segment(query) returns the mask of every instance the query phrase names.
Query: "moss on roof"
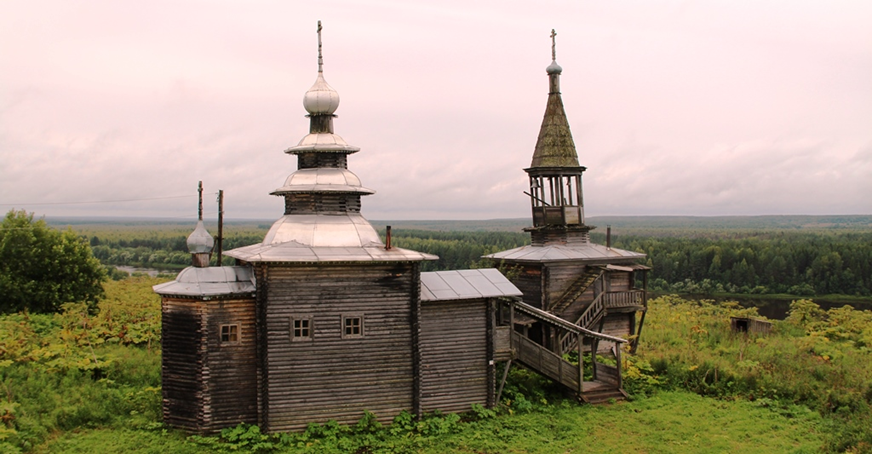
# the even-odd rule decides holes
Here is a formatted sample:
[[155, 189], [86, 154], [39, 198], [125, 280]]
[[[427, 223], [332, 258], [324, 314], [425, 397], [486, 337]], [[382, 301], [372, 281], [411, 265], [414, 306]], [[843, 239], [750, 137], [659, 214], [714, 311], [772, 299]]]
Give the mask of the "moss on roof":
[[556, 93], [549, 93], [546, 109], [533, 156], [531, 167], [579, 167], [578, 157], [560, 94]]

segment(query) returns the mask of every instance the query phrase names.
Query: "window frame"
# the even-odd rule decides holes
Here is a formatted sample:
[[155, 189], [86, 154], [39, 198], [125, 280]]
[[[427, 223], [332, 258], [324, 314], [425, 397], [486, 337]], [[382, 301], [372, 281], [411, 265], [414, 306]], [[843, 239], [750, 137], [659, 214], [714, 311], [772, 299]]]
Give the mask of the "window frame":
[[[238, 323], [227, 323], [225, 324], [220, 324], [218, 332], [219, 336], [219, 344], [224, 345], [233, 345], [241, 343], [242, 334], [241, 325]], [[231, 339], [232, 336], [235, 336], [235, 340]], [[227, 335], [227, 340], [225, 340], [225, 334]], [[225, 328], [227, 329], [227, 332], [225, 333]]]
[[[314, 316], [307, 314], [299, 314], [299, 315], [290, 316], [289, 335], [292, 342], [297, 342], [312, 341], [314, 338]], [[304, 336], [296, 336], [296, 331], [298, 328], [294, 324], [298, 321], [303, 321], [308, 322], [308, 327], [299, 329], [308, 329], [308, 335]]]
[[[340, 331], [342, 339], [350, 339], [361, 338], [365, 336], [365, 319], [364, 314], [360, 313], [351, 313], [349, 314], [343, 314], [340, 319]], [[356, 319], [359, 321], [357, 328], [359, 332], [347, 334], [346, 331], [346, 321]], [[353, 330], [353, 324], [352, 327]]]

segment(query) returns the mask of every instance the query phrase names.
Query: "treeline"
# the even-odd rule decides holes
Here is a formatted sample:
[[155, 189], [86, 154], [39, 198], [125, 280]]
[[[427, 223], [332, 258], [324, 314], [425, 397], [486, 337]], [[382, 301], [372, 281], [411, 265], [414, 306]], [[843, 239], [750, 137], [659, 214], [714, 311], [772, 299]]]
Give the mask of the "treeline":
[[[656, 290], [701, 294], [728, 293], [762, 294], [785, 293], [800, 296], [837, 294], [872, 296], [872, 231], [865, 229], [843, 229], [757, 230], [726, 228], [684, 229], [680, 228], [638, 229], [626, 228], [614, 229], [613, 247], [647, 253], [647, 264], [652, 267], [649, 288]], [[104, 226], [76, 226], [76, 231], [90, 242], [95, 256], [105, 265], [123, 265], [165, 269], [180, 269], [191, 264], [185, 240], [192, 229], [191, 225], [145, 226]], [[500, 265], [484, 260], [480, 256], [529, 244], [529, 235], [520, 231], [441, 231], [395, 226], [392, 235], [392, 245], [437, 255], [439, 260], [422, 264], [423, 271], [461, 269]], [[225, 226], [224, 251], [261, 242], [269, 226], [252, 223]], [[592, 232], [592, 240], [600, 245], [606, 242], [604, 227]], [[224, 265], [233, 264], [233, 258], [224, 257]], [[212, 226], [208, 229], [215, 235], [216, 229]]]
[[[133, 266], [149, 268], [179, 270], [191, 264], [191, 256], [187, 249], [186, 239], [193, 229], [189, 226], [178, 228], [170, 228], [157, 226], [114, 230], [109, 227], [91, 228], [79, 228], [79, 233], [90, 243], [94, 256], [105, 265]], [[225, 229], [223, 247], [226, 250], [261, 242], [268, 229], [266, 225], [257, 227], [231, 228]], [[233, 264], [233, 258], [225, 257], [223, 261], [225, 265]], [[208, 229], [214, 237], [217, 230], [213, 227]], [[212, 264], [217, 265], [216, 258], [213, 254]]]
[[[494, 231], [464, 232], [446, 232], [422, 230], [403, 230], [392, 233], [392, 245], [399, 247], [432, 254], [439, 256], [439, 260], [424, 262], [422, 266], [422, 271], [437, 271], [444, 270], [478, 268], [492, 265], [489, 260], [480, 258], [485, 255], [522, 246], [529, 243], [529, 235], [522, 232], [498, 232]], [[385, 231], [381, 231], [382, 237]]]
[[872, 232], [819, 232], [775, 232], [732, 234], [720, 233], [692, 238], [673, 236], [651, 237], [647, 236], [625, 235], [615, 238], [614, 247], [647, 253], [647, 265], [653, 266], [651, 287], [655, 289], [693, 293], [785, 293], [802, 296], [836, 294], [872, 296]]

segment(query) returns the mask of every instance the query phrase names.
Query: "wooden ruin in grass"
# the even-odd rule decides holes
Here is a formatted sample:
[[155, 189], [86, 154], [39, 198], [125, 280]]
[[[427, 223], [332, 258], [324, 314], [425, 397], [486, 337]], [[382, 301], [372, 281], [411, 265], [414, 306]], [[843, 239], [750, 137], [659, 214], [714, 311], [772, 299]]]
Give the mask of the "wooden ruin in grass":
[[[310, 120], [310, 133], [285, 153], [297, 156], [298, 169], [272, 194], [284, 198], [284, 212], [260, 243], [225, 252], [236, 260], [236, 266], [208, 266], [213, 241], [200, 222], [188, 241], [193, 263], [173, 281], [153, 287], [162, 298], [162, 369], [164, 422], [197, 433], [209, 433], [241, 423], [257, 424], [266, 432], [293, 431], [330, 420], [350, 425], [368, 410], [384, 423], [401, 413], [465, 412], [474, 404], [492, 407], [498, 402], [509, 367], [514, 363], [533, 369], [589, 402], [623, 397], [620, 367], [623, 335], [639, 333], [634, 317], [646, 305], [645, 289], [634, 289], [637, 275], [648, 270], [634, 263], [645, 255], [590, 244], [581, 201], [581, 172], [559, 94], [559, 67], [554, 61], [548, 70], [551, 92], [530, 175], [533, 210], [533, 245], [488, 256], [521, 271], [512, 281], [495, 269], [420, 272], [420, 262], [438, 257], [391, 246], [389, 229], [384, 243], [360, 211], [362, 196], [372, 194], [348, 168], [347, 157], [359, 150], [334, 133], [333, 121], [340, 96], [324, 81], [319, 24], [319, 69], [316, 81], [303, 100]], [[616, 355], [616, 365], [603, 364], [595, 355], [584, 361], [584, 350]], [[578, 365], [566, 361], [562, 355], [574, 349], [579, 354]], [[505, 363], [498, 378], [496, 364]], [[594, 379], [585, 381], [587, 367]]]

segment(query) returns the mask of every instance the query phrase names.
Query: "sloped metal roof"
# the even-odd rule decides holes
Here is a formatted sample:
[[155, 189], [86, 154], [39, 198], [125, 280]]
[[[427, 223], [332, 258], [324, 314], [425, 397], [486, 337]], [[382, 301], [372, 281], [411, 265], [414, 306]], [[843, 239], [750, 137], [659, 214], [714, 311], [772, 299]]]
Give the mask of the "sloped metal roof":
[[331, 262], [388, 262], [438, 260], [438, 256], [394, 247], [389, 250], [385, 250], [384, 246], [354, 247], [315, 247], [304, 245], [295, 241], [285, 242], [286, 243], [268, 244], [258, 244], [234, 249], [224, 254], [248, 262], [283, 262], [306, 263]]
[[507, 296], [521, 296], [522, 292], [509, 281], [504, 275], [494, 268], [486, 269], [438, 271], [421, 273], [421, 301], [440, 301]]
[[175, 280], [170, 282], [153, 286], [153, 290], [160, 295], [198, 296], [200, 297], [240, 295], [255, 293], [255, 278], [251, 268], [246, 266], [224, 266], [222, 267], [189, 267], [181, 271]]
[[608, 247], [592, 243], [581, 245], [558, 245], [536, 246], [529, 245], [484, 256], [486, 258], [497, 260], [507, 260], [517, 262], [542, 262], [575, 261], [603, 262], [611, 260], [631, 260], [645, 258], [646, 254]]

